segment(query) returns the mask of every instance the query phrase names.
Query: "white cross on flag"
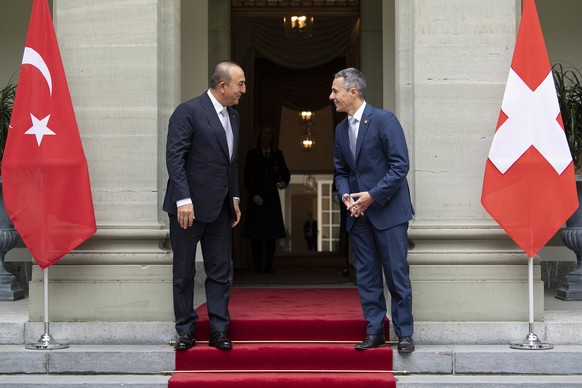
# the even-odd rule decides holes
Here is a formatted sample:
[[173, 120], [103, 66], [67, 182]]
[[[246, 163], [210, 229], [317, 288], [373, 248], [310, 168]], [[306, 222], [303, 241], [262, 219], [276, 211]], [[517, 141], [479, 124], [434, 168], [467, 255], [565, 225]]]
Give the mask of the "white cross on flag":
[[513, 240], [532, 258], [559, 229], [578, 207], [573, 163], [565, 135], [551, 69], [534, 0], [525, 0], [514, 53], [496, 131], [486, 164], [481, 202], [484, 207]]

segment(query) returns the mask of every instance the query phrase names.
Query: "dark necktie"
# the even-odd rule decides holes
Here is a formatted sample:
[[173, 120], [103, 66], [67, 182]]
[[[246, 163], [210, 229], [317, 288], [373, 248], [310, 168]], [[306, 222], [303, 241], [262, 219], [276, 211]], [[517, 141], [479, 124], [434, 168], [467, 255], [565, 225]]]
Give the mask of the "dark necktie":
[[229, 157], [232, 158], [233, 142], [233, 134], [232, 129], [230, 123], [230, 119], [228, 116], [228, 112], [226, 107], [224, 107], [220, 114], [221, 121], [225, 130], [228, 148], [229, 153]]

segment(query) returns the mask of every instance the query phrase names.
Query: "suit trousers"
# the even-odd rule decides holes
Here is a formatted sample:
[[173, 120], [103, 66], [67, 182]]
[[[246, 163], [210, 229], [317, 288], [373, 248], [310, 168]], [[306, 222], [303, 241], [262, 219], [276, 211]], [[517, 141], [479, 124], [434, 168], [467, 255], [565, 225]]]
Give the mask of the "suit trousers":
[[251, 249], [252, 253], [255, 263], [255, 269], [258, 271], [271, 271], [273, 268], [273, 260], [276, 249], [276, 239], [271, 240], [251, 239]]
[[170, 215], [170, 235], [173, 252], [173, 296], [176, 331], [180, 334], [191, 332], [195, 332], [195, 327], [198, 316], [194, 308], [194, 281], [196, 273], [196, 265], [195, 261], [197, 245], [200, 241], [203, 257], [203, 262], [207, 277], [205, 283], [206, 298], [211, 332], [218, 331], [228, 332], [230, 321], [230, 316], [228, 307], [232, 285], [231, 281], [232, 273], [231, 259], [232, 243], [232, 231], [228, 206], [226, 201], [217, 219], [212, 222], [206, 223], [194, 221], [192, 227], [185, 229], [181, 228], [175, 215]]
[[383, 230], [376, 229], [365, 215], [361, 215], [356, 221], [349, 233], [358, 290], [364, 315], [367, 322], [367, 334], [384, 334], [384, 321], [387, 310], [384, 289], [383, 274], [391, 297], [391, 313], [392, 323], [397, 337], [409, 336], [413, 335], [412, 292], [407, 258], [408, 246], [408, 222]]

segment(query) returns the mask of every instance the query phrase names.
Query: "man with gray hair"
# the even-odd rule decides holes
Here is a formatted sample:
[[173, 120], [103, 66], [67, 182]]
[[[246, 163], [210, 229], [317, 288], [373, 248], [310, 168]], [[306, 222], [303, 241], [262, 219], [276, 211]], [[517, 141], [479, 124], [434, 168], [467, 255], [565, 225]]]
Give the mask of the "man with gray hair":
[[173, 251], [173, 294], [175, 325], [178, 336], [174, 350], [185, 351], [195, 345], [195, 329], [198, 316], [193, 307], [194, 297], [194, 281], [196, 273], [196, 247], [200, 241], [207, 278], [205, 284], [210, 330], [209, 346], [222, 350], [232, 350], [232, 342], [227, 335], [230, 325], [229, 300], [232, 286], [231, 249], [232, 230], [241, 220], [238, 177], [237, 154], [240, 138], [240, 120], [238, 112], [232, 107], [238, 104], [242, 95], [247, 92], [244, 72], [239, 65], [231, 61], [221, 61], [214, 67], [209, 89], [199, 96], [182, 103], [176, 108], [169, 121], [166, 151], [166, 161], [169, 177], [163, 208], [169, 215], [170, 238]]
[[358, 69], [349, 68], [336, 73], [329, 98], [334, 104], [337, 112], [346, 112], [348, 117], [338, 124], [335, 131], [334, 153], [335, 181], [338, 192], [347, 208], [349, 216], [346, 223], [356, 274], [357, 286], [364, 315], [367, 322], [367, 332], [364, 341], [356, 345], [357, 351], [380, 347], [386, 345], [384, 323], [387, 311], [384, 289], [383, 273], [391, 296], [391, 314], [393, 327], [398, 338], [398, 352], [403, 353], [413, 352], [415, 348], [413, 337], [412, 292], [407, 258], [408, 242], [408, 224], [414, 215], [406, 177], [409, 170], [408, 150], [403, 130], [396, 116], [391, 112], [373, 107], [365, 101], [366, 78]]

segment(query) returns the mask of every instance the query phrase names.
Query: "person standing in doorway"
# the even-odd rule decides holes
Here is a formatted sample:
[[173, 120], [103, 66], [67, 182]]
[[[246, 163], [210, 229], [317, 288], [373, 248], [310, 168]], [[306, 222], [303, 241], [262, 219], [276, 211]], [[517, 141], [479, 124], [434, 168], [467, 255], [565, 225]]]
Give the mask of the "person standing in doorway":
[[403, 130], [396, 116], [391, 112], [373, 107], [365, 102], [366, 79], [360, 71], [354, 68], [347, 68], [335, 74], [329, 98], [335, 105], [336, 111], [347, 113], [348, 117], [338, 124], [335, 131], [334, 150], [335, 181], [338, 192], [347, 208], [348, 214], [346, 223], [356, 274], [357, 286], [367, 326], [367, 332], [364, 341], [356, 345], [356, 350], [365, 350], [386, 345], [384, 323], [387, 311], [384, 293], [383, 273], [391, 296], [391, 314], [393, 327], [398, 339], [398, 352], [409, 353], [415, 350], [413, 338], [412, 291], [407, 258], [408, 242], [407, 227], [414, 214], [406, 178], [409, 170], [408, 150]]
[[178, 336], [174, 350], [183, 351], [195, 346], [195, 328], [198, 317], [194, 308], [194, 288], [196, 247], [200, 241], [207, 278], [205, 287], [210, 327], [209, 346], [224, 350], [232, 350], [232, 343], [227, 335], [230, 323], [229, 304], [232, 269], [231, 264], [232, 230], [240, 221], [238, 171], [236, 159], [240, 138], [240, 121], [238, 112], [232, 108], [246, 91], [245, 76], [241, 67], [232, 61], [221, 61], [213, 69], [209, 89], [199, 96], [181, 104], [176, 108], [169, 121], [166, 151], [166, 160], [169, 177], [163, 208], [169, 215], [170, 238], [173, 251], [173, 293], [175, 326]]
[[307, 219], [304, 224], [304, 234], [307, 245], [308, 251], [317, 251], [317, 236], [318, 232], [317, 225], [317, 221], [313, 219], [313, 214], [308, 212]]
[[273, 130], [265, 126], [258, 134], [255, 148], [250, 150], [247, 154], [244, 171], [244, 184], [249, 197], [243, 231], [243, 236], [250, 239], [251, 249], [255, 264], [255, 270], [260, 273], [275, 273], [273, 262], [277, 240], [286, 236], [279, 194], [279, 190], [283, 190], [288, 186], [290, 179], [290, 173], [287, 167], [282, 151], [275, 147]]

